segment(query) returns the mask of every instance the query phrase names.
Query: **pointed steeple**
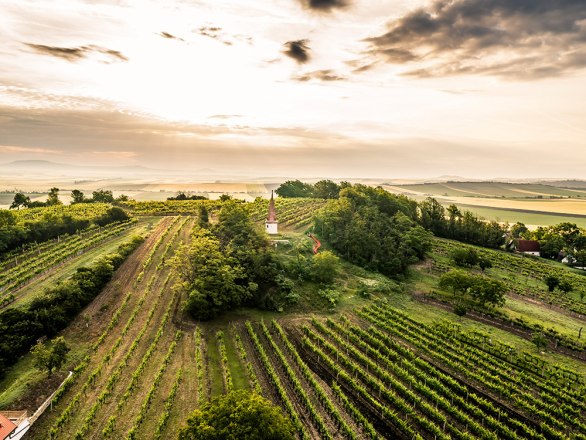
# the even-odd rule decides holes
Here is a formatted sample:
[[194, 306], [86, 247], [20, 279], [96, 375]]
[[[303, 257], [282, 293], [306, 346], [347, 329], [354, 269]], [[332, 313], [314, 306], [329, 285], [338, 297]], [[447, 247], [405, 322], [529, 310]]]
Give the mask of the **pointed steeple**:
[[275, 205], [274, 200], [273, 191], [271, 191], [271, 197], [269, 205], [269, 209], [267, 221], [270, 222], [276, 222], [276, 216]]

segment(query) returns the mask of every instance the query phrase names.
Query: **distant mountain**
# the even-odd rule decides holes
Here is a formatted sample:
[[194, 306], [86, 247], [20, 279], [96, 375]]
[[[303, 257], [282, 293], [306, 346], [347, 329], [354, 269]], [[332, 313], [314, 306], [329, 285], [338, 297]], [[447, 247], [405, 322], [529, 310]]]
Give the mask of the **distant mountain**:
[[8, 163], [0, 164], [0, 169], [4, 175], [16, 175], [34, 173], [31, 177], [39, 175], [50, 176], [84, 177], [88, 176], [95, 177], [111, 177], [154, 176], [160, 177], [163, 176], [184, 176], [211, 175], [215, 176], [219, 173], [212, 169], [182, 170], [167, 170], [150, 168], [139, 165], [116, 166], [86, 165], [76, 165], [63, 163], [59, 163], [45, 160], [18, 160]]

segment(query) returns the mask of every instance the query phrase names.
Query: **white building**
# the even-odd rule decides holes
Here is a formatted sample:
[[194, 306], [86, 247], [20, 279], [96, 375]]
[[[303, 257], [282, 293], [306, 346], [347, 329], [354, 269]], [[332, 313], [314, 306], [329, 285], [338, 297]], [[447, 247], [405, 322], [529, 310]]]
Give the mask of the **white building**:
[[268, 234], [273, 235], [278, 234], [278, 222], [276, 218], [276, 214], [274, 200], [273, 191], [271, 191], [271, 200], [270, 198], [268, 217], [265, 222], [265, 230]]

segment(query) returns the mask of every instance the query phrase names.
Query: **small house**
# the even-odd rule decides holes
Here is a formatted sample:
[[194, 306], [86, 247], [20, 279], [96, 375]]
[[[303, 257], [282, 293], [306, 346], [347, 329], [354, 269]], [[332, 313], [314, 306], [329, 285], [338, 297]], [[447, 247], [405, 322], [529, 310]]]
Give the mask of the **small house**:
[[2, 414], [0, 412], [0, 440], [3, 440], [12, 438], [12, 434], [13, 434], [17, 427], [18, 426]]
[[529, 240], [519, 239], [518, 241], [516, 250], [521, 253], [530, 255], [539, 256], [540, 254], [540, 245], [538, 241], [534, 240]]

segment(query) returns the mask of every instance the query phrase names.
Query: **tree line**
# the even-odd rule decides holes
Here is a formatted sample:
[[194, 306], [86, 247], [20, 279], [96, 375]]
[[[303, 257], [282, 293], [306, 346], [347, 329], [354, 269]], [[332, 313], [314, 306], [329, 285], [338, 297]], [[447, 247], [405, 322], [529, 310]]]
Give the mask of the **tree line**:
[[[31, 201], [30, 197], [25, 194], [20, 192], [15, 194], [13, 201], [9, 209], [33, 208], [62, 205], [62, 202], [59, 198], [60, 188], [54, 187], [49, 190], [47, 199], [45, 202], [39, 201]], [[112, 190], [101, 190], [93, 191], [91, 198], [86, 197], [84, 193], [77, 189], [71, 190], [71, 204], [82, 203], [113, 203], [124, 202], [129, 200], [128, 196], [124, 195], [114, 198]]]
[[106, 284], [112, 277], [115, 271], [144, 239], [137, 236], [117, 248], [116, 252], [102, 257], [90, 266], [78, 268], [71, 278], [46, 291], [26, 306], [9, 308], [0, 313], [0, 376], [11, 365], [15, 363], [22, 355], [26, 354], [39, 338], [46, 336], [50, 338], [66, 327], [85, 306], [95, 298]]

